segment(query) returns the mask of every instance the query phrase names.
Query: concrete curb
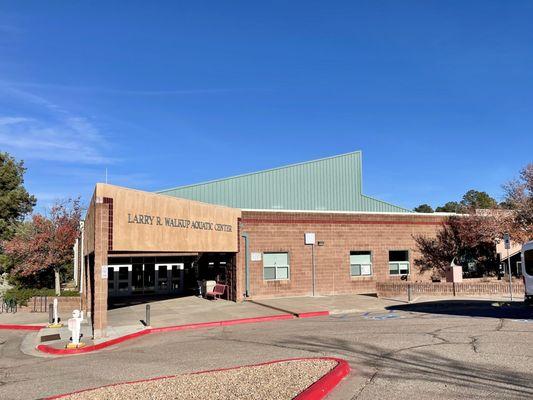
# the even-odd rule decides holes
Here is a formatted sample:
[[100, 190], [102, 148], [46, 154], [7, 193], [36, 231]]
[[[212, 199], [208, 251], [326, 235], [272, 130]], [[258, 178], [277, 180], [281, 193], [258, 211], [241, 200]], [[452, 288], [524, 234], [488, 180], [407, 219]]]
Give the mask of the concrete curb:
[[293, 400], [323, 400], [350, 372], [350, 367], [347, 361], [339, 358], [331, 357], [305, 357], [301, 358], [295, 358], [275, 360], [262, 363], [245, 365], [240, 366], [201, 371], [185, 374], [171, 375], [139, 380], [116, 383], [101, 386], [48, 397], [42, 400], [53, 400], [63, 398], [75, 394], [86, 392], [105, 387], [112, 387], [122, 385], [139, 383], [172, 378], [182, 375], [193, 375], [210, 373], [224, 371], [228, 371], [243, 368], [260, 366], [291, 361], [326, 360], [332, 360], [337, 362], [337, 365], [306, 389], [296, 396]]
[[42, 329], [46, 327], [46, 325], [29, 325], [9, 324], [0, 324], [0, 330], [26, 330], [37, 331]]
[[[228, 326], [281, 320], [296, 319], [292, 314], [281, 314], [261, 317], [256, 317], [228, 320], [189, 324], [155, 328], [149, 328], [97, 344], [77, 349], [72, 349], [56, 348], [43, 344], [38, 345], [36, 349], [41, 352], [56, 355], [64, 355], [81, 354], [96, 351], [132, 339], [149, 334], [158, 333], [206, 328]], [[307, 318], [330, 315], [328, 311], [320, 311], [318, 312], [311, 312], [299, 314], [297, 318]]]

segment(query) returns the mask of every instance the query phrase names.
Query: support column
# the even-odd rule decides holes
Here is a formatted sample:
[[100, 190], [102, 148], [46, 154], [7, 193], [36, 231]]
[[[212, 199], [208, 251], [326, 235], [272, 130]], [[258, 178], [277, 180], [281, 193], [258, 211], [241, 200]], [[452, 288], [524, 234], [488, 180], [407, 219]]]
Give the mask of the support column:
[[108, 280], [102, 277], [102, 267], [105, 266], [107, 273], [108, 255], [110, 233], [109, 219], [110, 215], [109, 212], [110, 204], [106, 202], [106, 198], [97, 197], [95, 203], [95, 242], [94, 265], [94, 270], [93, 274], [94, 280], [94, 307], [92, 315], [93, 327], [93, 334], [95, 338], [106, 338], [107, 318]]

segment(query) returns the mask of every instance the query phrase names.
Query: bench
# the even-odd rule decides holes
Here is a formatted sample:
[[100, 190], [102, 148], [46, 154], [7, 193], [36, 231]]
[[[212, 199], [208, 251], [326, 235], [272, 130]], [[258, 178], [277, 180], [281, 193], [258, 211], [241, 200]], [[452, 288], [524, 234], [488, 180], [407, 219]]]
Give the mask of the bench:
[[226, 289], [226, 285], [220, 284], [216, 284], [213, 289], [214, 290], [205, 293], [206, 298], [212, 297], [212, 298], [216, 300], [221, 298], [220, 297], [224, 294]]

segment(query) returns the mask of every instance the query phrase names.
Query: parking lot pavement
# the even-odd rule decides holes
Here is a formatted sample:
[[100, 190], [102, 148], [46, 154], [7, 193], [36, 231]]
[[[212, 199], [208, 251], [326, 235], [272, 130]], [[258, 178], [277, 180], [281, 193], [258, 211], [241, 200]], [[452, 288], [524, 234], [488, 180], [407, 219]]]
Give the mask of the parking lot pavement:
[[17, 346], [24, 335], [5, 331], [0, 333], [0, 371], [0, 399], [29, 399], [116, 382], [209, 369], [256, 363], [270, 360], [294, 357], [335, 356], [349, 360], [355, 372], [331, 394], [330, 399], [479, 399], [483, 398], [518, 399], [533, 397], [533, 347], [531, 341], [533, 330], [533, 309], [517, 304], [507, 306], [492, 302], [463, 301], [458, 303], [442, 303], [398, 306], [388, 306], [381, 310], [336, 315], [310, 319], [281, 321], [147, 336], [101, 352], [80, 356], [39, 359], [20, 354]]

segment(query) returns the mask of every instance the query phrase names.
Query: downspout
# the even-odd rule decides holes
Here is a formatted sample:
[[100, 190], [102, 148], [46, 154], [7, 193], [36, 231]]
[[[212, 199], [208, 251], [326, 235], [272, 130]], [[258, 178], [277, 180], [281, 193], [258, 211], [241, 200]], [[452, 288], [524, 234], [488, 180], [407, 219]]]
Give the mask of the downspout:
[[245, 244], [245, 294], [244, 292], [245, 297], [249, 297], [250, 295], [250, 281], [249, 260], [249, 240], [248, 233], [244, 232], [240, 236], [244, 238]]

